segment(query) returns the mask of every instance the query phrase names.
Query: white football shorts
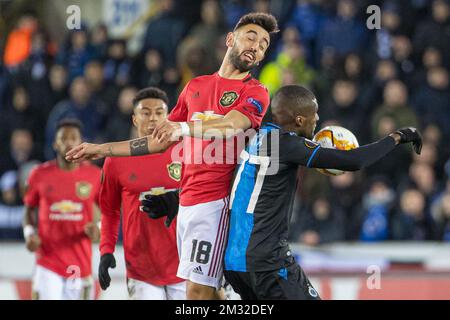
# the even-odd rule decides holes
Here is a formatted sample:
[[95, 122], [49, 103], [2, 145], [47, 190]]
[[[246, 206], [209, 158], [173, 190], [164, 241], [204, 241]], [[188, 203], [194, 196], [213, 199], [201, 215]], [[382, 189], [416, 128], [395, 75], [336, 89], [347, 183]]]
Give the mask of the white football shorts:
[[179, 278], [185, 279], [195, 283], [220, 289], [222, 283], [223, 269], [223, 256], [228, 234], [229, 216], [228, 209], [229, 197], [218, 200], [191, 206], [179, 206], [179, 210], [177, 218], [177, 245], [180, 261], [177, 274]]

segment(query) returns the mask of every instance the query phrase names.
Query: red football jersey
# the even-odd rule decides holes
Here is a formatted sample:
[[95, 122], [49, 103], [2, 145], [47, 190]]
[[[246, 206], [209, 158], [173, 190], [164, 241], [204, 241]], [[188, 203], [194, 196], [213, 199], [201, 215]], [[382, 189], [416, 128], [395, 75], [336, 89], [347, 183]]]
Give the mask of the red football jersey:
[[[267, 89], [249, 74], [245, 79], [238, 80], [222, 78], [217, 72], [211, 75], [202, 76], [192, 79], [185, 87], [179, 97], [177, 104], [169, 116], [169, 120], [177, 122], [192, 121], [206, 121], [223, 117], [232, 110], [236, 110], [248, 117], [251, 122], [251, 128], [258, 129], [269, 105], [269, 95]], [[232, 177], [240, 151], [245, 145], [238, 147], [229, 140], [210, 140], [185, 137], [183, 141], [183, 177], [181, 183], [180, 205], [189, 206], [221, 199], [229, 194]], [[221, 144], [220, 148], [214, 147], [211, 143]], [[236, 141], [236, 137], [230, 139]]]
[[90, 240], [84, 231], [85, 224], [93, 220], [93, 207], [98, 198], [100, 183], [101, 169], [87, 162], [82, 163], [76, 168], [70, 171], [59, 168], [55, 160], [40, 165], [33, 170], [29, 177], [28, 188], [24, 198], [25, 204], [30, 207], [38, 207], [39, 212], [38, 225], [38, 234], [41, 240], [41, 247], [36, 251], [37, 264], [53, 271], [63, 277], [69, 277], [80, 272], [79, 277], [85, 277], [91, 275], [92, 270], [92, 246]]
[[106, 253], [113, 253], [118, 236], [121, 210], [122, 208], [122, 220], [123, 242], [127, 273], [127, 277], [156, 285], [166, 285], [181, 282], [182, 279], [176, 277], [179, 262], [176, 241], [176, 218], [168, 228], [164, 225], [165, 217], [155, 220], [148, 217], [146, 213], [140, 210], [140, 199], [146, 194], [158, 194], [168, 190], [178, 189], [181, 176], [181, 162], [171, 161], [171, 147], [165, 153], [142, 156], [106, 158], [103, 169], [103, 174], [100, 192], [100, 205], [102, 213], [102, 221], [100, 250], [102, 255]]

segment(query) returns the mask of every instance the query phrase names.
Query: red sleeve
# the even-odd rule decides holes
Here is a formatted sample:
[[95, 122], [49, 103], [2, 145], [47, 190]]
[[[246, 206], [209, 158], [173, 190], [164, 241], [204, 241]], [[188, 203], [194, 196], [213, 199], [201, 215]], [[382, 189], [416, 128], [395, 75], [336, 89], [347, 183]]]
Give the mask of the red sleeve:
[[121, 195], [121, 189], [111, 158], [107, 158], [104, 163], [102, 174], [99, 196], [99, 204], [101, 212], [101, 228], [100, 251], [101, 255], [114, 252], [115, 246], [118, 238], [120, 221]]
[[169, 122], [170, 121], [179, 122], [183, 122], [188, 121], [188, 110], [186, 101], [186, 97], [188, 89], [189, 83], [188, 83], [180, 94], [176, 105], [170, 113], [168, 117]]
[[239, 102], [233, 109], [245, 115], [251, 122], [251, 127], [255, 129], [259, 128], [261, 124], [263, 118], [267, 110], [270, 101], [268, 91], [263, 85], [257, 85], [245, 91], [241, 98]]
[[39, 195], [38, 180], [39, 182], [38, 175], [38, 168], [34, 168], [31, 172], [27, 182], [27, 187], [25, 195], [23, 200], [25, 205], [29, 207], [34, 208], [39, 206]]

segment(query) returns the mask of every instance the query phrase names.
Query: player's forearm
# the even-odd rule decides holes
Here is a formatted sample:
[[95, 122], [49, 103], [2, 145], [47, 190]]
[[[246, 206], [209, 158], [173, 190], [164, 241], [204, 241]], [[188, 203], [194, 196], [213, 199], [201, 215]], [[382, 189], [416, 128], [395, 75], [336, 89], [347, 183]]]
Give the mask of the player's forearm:
[[309, 167], [320, 168], [330, 168], [347, 171], [356, 171], [369, 166], [378, 161], [394, 149], [397, 143], [395, 137], [389, 136], [376, 142], [352, 150], [346, 151], [334, 149], [320, 148], [311, 163]]
[[145, 136], [145, 137], [124, 141], [118, 142], [106, 143], [99, 145], [99, 153], [104, 156], [114, 157], [131, 156], [138, 156], [150, 154], [163, 152], [169, 147], [172, 142], [168, 143], [159, 143], [154, 140], [149, 137], [151, 136]]
[[26, 225], [31, 226], [35, 228], [37, 227], [36, 215], [37, 209], [35, 208], [26, 206], [25, 209], [23, 220], [22, 225], [23, 223], [23, 227], [28, 226]]
[[251, 124], [250, 124], [248, 119], [242, 119], [234, 117], [229, 118], [225, 117], [224, 118], [211, 120], [207, 121], [202, 121], [188, 122], [187, 124], [189, 127], [189, 134], [191, 137], [202, 138], [220, 138], [225, 139], [237, 134], [249, 128]]
[[100, 251], [102, 255], [108, 253], [113, 253], [115, 250], [115, 246], [117, 242], [118, 238], [120, 222], [120, 208], [118, 212], [113, 212], [110, 214], [104, 214], [109, 211], [105, 210], [107, 209], [102, 208], [102, 212], [105, 212], [101, 216], [101, 224], [100, 235], [101, 233], [100, 242]]

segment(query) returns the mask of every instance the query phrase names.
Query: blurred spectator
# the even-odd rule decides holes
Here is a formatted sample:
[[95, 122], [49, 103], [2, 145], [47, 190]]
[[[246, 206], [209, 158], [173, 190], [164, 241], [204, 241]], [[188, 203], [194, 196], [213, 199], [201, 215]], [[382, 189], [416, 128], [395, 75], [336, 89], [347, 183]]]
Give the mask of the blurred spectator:
[[68, 71], [69, 83], [75, 78], [83, 75], [86, 64], [92, 59], [96, 58], [95, 51], [88, 41], [89, 40], [88, 33], [85, 27], [83, 28], [74, 30], [68, 35], [68, 39], [64, 47], [61, 49], [56, 58], [56, 62], [65, 66]]
[[437, 195], [439, 191], [440, 187], [436, 180], [435, 172], [430, 164], [416, 162], [411, 164], [409, 172], [409, 176], [404, 183], [400, 185], [400, 189], [405, 185], [409, 185], [412, 183], [425, 197], [426, 205], [433, 201]]
[[12, 68], [16, 67], [20, 64], [26, 60], [29, 56], [32, 44], [32, 38], [33, 32], [37, 31], [38, 25], [38, 21], [34, 14], [28, 13], [21, 16], [18, 21], [16, 28], [12, 30], [9, 34], [5, 45], [4, 58], [5, 67]]
[[427, 81], [426, 85], [420, 87], [413, 98], [413, 105], [423, 125], [431, 123], [438, 124], [445, 135], [446, 139], [450, 138], [450, 114], [449, 101], [450, 101], [449, 78], [448, 71], [442, 67], [433, 67], [427, 71]]
[[343, 56], [351, 52], [361, 52], [367, 42], [367, 30], [365, 25], [356, 18], [356, 6], [354, 0], [338, 0], [337, 5], [337, 16], [332, 18], [324, 22], [323, 26], [320, 30], [317, 42], [317, 57], [320, 57], [324, 49], [328, 47], [334, 48], [337, 55], [339, 56]]
[[[317, 62], [314, 58], [316, 55], [316, 40], [318, 36], [325, 18], [325, 17], [319, 6], [311, 0], [297, 0], [296, 5], [287, 24], [289, 26], [295, 27], [297, 31], [301, 36], [301, 41], [305, 49], [307, 60], [310, 65], [317, 66]], [[289, 31], [289, 28], [284, 29]]]
[[142, 68], [140, 63], [137, 64], [136, 76], [134, 77], [136, 86], [142, 88], [151, 86], [158, 87], [162, 84], [164, 72], [164, 68], [163, 61], [161, 54], [158, 50], [152, 49], [148, 49], [142, 58]]
[[450, 25], [449, 12], [449, 5], [447, 0], [433, 0], [431, 8], [431, 16], [426, 20], [419, 23], [416, 29], [413, 40], [415, 51], [420, 57], [427, 47], [433, 47], [440, 48], [438, 49], [445, 54], [445, 61], [448, 61], [450, 50], [450, 33], [447, 31]]
[[104, 71], [102, 63], [98, 60], [93, 60], [85, 65], [84, 76], [85, 79], [93, 99], [103, 104], [107, 107], [107, 111], [111, 112], [114, 105], [117, 99], [117, 90], [116, 86], [112, 83], [107, 84], [104, 80]]
[[[283, 85], [299, 83], [305, 86], [310, 86], [314, 78], [314, 70], [306, 65], [306, 60], [304, 54], [303, 47], [298, 43], [293, 42], [285, 44], [282, 50], [278, 55], [275, 61], [267, 63], [262, 69], [260, 74], [259, 79], [267, 88], [271, 96]], [[286, 77], [286, 73], [292, 75], [290, 80], [284, 79], [282, 78]]]
[[422, 60], [422, 66], [418, 69], [413, 78], [413, 84], [414, 88], [418, 88], [426, 82], [427, 73], [431, 68], [438, 67], [443, 65], [443, 59], [442, 52], [438, 49], [434, 47], [426, 47], [421, 58]]
[[108, 84], [112, 84], [120, 87], [125, 85], [129, 83], [129, 74], [131, 69], [132, 63], [131, 59], [127, 56], [126, 47], [126, 42], [123, 40], [112, 40], [109, 44], [107, 48], [107, 52], [106, 57], [104, 64], [104, 79]]
[[409, 87], [413, 87], [413, 76], [416, 68], [414, 63], [413, 50], [412, 44], [410, 39], [405, 35], [402, 34], [393, 36], [392, 45], [392, 58], [397, 67], [398, 75], [403, 82], [407, 83]]
[[0, 122], [0, 130], [4, 132], [3, 137], [4, 138], [8, 137], [15, 128], [27, 128], [39, 142], [42, 142], [42, 133], [39, 112], [32, 106], [29, 94], [24, 86], [18, 85], [12, 90], [12, 100], [1, 113]]
[[[390, 80], [384, 88], [383, 97], [384, 100], [382, 105], [377, 108], [372, 117], [372, 129], [374, 133], [377, 131], [380, 118], [387, 116], [394, 118], [396, 128], [405, 127], [407, 126], [418, 127], [418, 120], [413, 110], [408, 105], [408, 94], [406, 86], [399, 80]], [[376, 134], [372, 135], [376, 137]]]
[[227, 32], [227, 30], [224, 26], [223, 16], [221, 10], [220, 5], [217, 0], [206, 0], [202, 2], [201, 13], [201, 21], [192, 28], [189, 33], [186, 39], [193, 38], [197, 40], [199, 44], [206, 52], [206, 57], [215, 57], [215, 47], [211, 45], [216, 42], [219, 37]]
[[107, 110], [106, 106], [102, 103], [92, 98], [91, 92], [86, 80], [84, 77], [79, 77], [74, 79], [70, 87], [70, 97], [68, 100], [64, 100], [55, 105], [48, 118], [46, 129], [46, 136], [45, 155], [48, 160], [54, 158], [53, 144], [53, 140], [57, 124], [60, 120], [68, 118], [74, 118], [79, 120], [83, 125], [83, 130], [82, 130], [84, 139], [88, 141], [101, 141], [102, 137], [102, 130], [105, 125]]
[[442, 195], [440, 199], [436, 201], [432, 208], [432, 214], [437, 226], [437, 240], [441, 240], [443, 241], [450, 242], [450, 192], [447, 192]]
[[355, 82], [345, 79], [339, 79], [333, 84], [331, 99], [319, 106], [320, 120], [322, 122], [329, 120], [335, 120], [339, 122], [341, 126], [342, 126], [353, 132], [357, 133], [358, 140], [362, 142], [367, 140], [367, 133], [362, 120], [364, 115], [364, 111], [359, 102], [359, 87]]
[[0, 177], [1, 201], [4, 205], [13, 206], [20, 204], [20, 197], [18, 193], [17, 172], [13, 170], [6, 172], [2, 175]]
[[31, 132], [27, 129], [23, 128], [19, 128], [14, 130], [11, 135], [8, 152], [3, 153], [0, 159], [0, 175], [9, 170], [17, 171], [23, 164], [31, 160], [35, 160], [41, 158], [36, 150], [34, 146], [33, 138]]
[[188, 38], [179, 46], [178, 57], [178, 68], [181, 74], [181, 86], [185, 85], [193, 78], [201, 75], [210, 74], [218, 70], [214, 67], [216, 67], [216, 62], [213, 60], [215, 56], [208, 56], [207, 51], [200, 43], [196, 38]]
[[384, 87], [388, 81], [398, 78], [398, 74], [394, 62], [390, 60], [379, 60], [375, 67], [374, 73], [374, 77], [368, 85], [364, 87], [362, 94], [362, 105], [364, 109], [366, 114], [372, 114], [375, 107], [382, 103], [382, 99], [383, 95]]
[[123, 88], [120, 92], [117, 103], [117, 108], [111, 118], [109, 118], [106, 130], [106, 141], [118, 141], [127, 140], [131, 138], [132, 136], [131, 132], [133, 127], [132, 124], [132, 116], [134, 107], [133, 106], [132, 101], [138, 90], [134, 87], [129, 86]]
[[383, 176], [377, 176], [372, 179], [367, 193], [364, 195], [362, 203], [363, 209], [360, 236], [360, 241], [373, 242], [387, 240], [389, 236], [389, 225], [390, 213], [392, 209], [396, 195], [392, 189], [387, 179]]
[[362, 190], [360, 182], [360, 173], [356, 172], [347, 172], [344, 174], [330, 177], [330, 184], [331, 186], [329, 194], [330, 203], [333, 208], [340, 208], [344, 214], [345, 223], [344, 227], [345, 231], [345, 240], [357, 240], [360, 228], [361, 221], [359, 221], [358, 212], [360, 209], [360, 205], [362, 194]]
[[106, 57], [108, 48], [108, 42], [109, 38], [107, 26], [105, 24], [101, 23], [96, 25], [93, 29], [91, 33], [90, 42], [92, 46], [95, 51], [95, 56], [99, 58], [99, 59], [103, 59]]
[[300, 233], [298, 239], [298, 241], [307, 245], [313, 246], [330, 242], [344, 240], [344, 230], [345, 224], [342, 209], [335, 207], [333, 207], [327, 199], [323, 197], [319, 197], [311, 204], [313, 205], [307, 207], [304, 213], [302, 213], [303, 221], [300, 221]]
[[147, 50], [151, 48], [160, 51], [168, 66], [173, 67], [176, 65], [176, 50], [177, 46], [181, 41], [185, 35], [187, 28], [186, 24], [182, 17], [183, 16], [177, 16], [173, 9], [174, 9], [174, 0], [161, 0], [161, 10], [157, 16], [152, 19], [148, 25], [144, 38], [143, 52], [147, 52]]
[[391, 231], [393, 240], [408, 240], [412, 241], [435, 240], [436, 238], [436, 234], [435, 223], [427, 210], [425, 197], [418, 189], [412, 188], [408, 188], [401, 193], [399, 201], [399, 207], [393, 217], [392, 222], [392, 227]]

